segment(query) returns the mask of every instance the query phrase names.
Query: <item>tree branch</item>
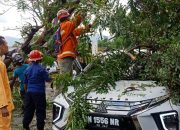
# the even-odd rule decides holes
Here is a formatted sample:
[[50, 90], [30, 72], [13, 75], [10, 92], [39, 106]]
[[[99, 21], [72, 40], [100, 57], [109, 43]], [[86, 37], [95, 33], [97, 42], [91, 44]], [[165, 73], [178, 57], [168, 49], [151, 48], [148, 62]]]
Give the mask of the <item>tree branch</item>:
[[34, 35], [35, 33], [36, 35], [36, 33], [39, 29], [43, 27], [44, 26], [35, 26], [37, 27], [32, 27], [30, 32], [27, 37], [27, 38], [21, 47], [21, 49], [25, 52], [23, 53], [28, 54], [30, 52], [30, 48], [29, 45]]

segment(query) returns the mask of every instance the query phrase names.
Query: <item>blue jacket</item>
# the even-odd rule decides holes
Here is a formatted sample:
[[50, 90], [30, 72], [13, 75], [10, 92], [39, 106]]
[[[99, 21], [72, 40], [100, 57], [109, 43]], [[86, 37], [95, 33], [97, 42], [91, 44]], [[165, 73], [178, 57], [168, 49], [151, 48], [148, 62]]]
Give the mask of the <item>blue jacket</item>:
[[38, 63], [34, 62], [26, 69], [27, 70], [23, 73], [25, 74], [25, 78], [24, 83], [27, 84], [27, 92], [36, 92], [45, 93], [45, 82], [51, 81], [51, 79], [48, 74], [48, 73], [44, 67], [41, 67], [43, 66]]

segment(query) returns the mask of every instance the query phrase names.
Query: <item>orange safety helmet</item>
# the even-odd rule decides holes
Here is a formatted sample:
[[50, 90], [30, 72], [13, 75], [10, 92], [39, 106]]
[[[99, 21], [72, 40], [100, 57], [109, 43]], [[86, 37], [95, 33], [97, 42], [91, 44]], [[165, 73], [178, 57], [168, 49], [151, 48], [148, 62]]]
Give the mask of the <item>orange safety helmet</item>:
[[29, 61], [37, 61], [42, 59], [43, 57], [43, 55], [41, 51], [35, 50], [33, 50], [29, 53], [28, 58], [29, 56]]
[[69, 10], [63, 9], [62, 9], [58, 11], [57, 16], [58, 20], [62, 19], [63, 18], [69, 17], [70, 15], [68, 11]]

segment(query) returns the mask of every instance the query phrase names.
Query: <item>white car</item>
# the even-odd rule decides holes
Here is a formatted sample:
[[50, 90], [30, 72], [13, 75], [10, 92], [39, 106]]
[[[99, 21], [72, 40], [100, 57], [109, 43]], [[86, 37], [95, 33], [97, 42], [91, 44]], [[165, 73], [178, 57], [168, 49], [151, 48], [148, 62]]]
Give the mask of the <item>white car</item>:
[[49, 74], [58, 72], [59, 67], [57, 62], [55, 61], [54, 60], [53, 66], [47, 66], [46, 69], [47, 70]]
[[[180, 105], [173, 104], [169, 96], [168, 90], [163, 86], [157, 86], [154, 81], [142, 81], [126, 80], [123, 80], [116, 82], [116, 88], [111, 90], [106, 94], [97, 94], [96, 92], [92, 92], [86, 97], [89, 102], [95, 109], [90, 112], [88, 116], [88, 123], [85, 129], [88, 130], [180, 130]], [[69, 87], [68, 91], [65, 95], [59, 94], [55, 99], [53, 105], [53, 130], [64, 130], [66, 126], [70, 108], [70, 104], [73, 100], [70, 94], [74, 91], [73, 87]]]

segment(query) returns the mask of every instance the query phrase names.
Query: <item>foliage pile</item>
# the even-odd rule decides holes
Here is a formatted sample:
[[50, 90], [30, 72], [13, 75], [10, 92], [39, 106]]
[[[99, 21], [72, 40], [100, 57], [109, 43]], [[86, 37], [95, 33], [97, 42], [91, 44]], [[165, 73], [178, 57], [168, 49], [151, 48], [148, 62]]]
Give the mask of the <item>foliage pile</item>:
[[180, 1], [169, 1], [150, 0], [146, 1], [132, 0], [128, 0], [128, 6], [124, 7], [120, 5], [115, 5], [118, 6], [114, 8], [115, 12], [114, 15], [109, 15], [109, 20], [107, 25], [114, 36], [114, 40], [111, 42], [107, 41], [106, 43], [103, 43], [103, 46], [107, 46], [110, 49], [115, 49], [119, 48], [121, 49], [125, 48], [129, 48], [143, 49], [147, 49], [151, 52], [145, 55], [142, 60], [142, 55], [138, 56], [138, 60], [144, 65], [144, 73], [140, 73], [143, 79], [150, 79], [154, 80], [163, 85], [167, 86], [170, 90], [172, 96], [176, 102], [180, 102], [180, 79], [179, 81], [180, 75], [180, 69], [178, 64], [180, 63], [179, 51], [180, 47], [180, 37], [179, 33], [180, 25], [180, 17], [179, 13], [180, 9]]
[[73, 85], [75, 90], [73, 94], [72, 98], [74, 102], [71, 106], [71, 110], [68, 122], [68, 126], [66, 127], [70, 127], [72, 129], [83, 129], [85, 124], [86, 124], [87, 118], [85, 115], [87, 115], [90, 109], [92, 109], [90, 105], [86, 100], [86, 97], [88, 93], [92, 91], [96, 91], [98, 93], [108, 93], [108, 90], [112, 89], [115, 87], [115, 83], [117, 80], [124, 79], [131, 79], [133, 74], [129, 68], [129, 67], [133, 65], [134, 62], [131, 62], [128, 56], [123, 53], [119, 52], [113, 53], [114, 52], [107, 54], [107, 59], [102, 56], [97, 57], [91, 64], [91, 68], [85, 73], [83, 73], [78, 76], [73, 80], [70, 76], [66, 74], [64, 75], [59, 75], [56, 80], [57, 86], [59, 86], [62, 91], [65, 92], [68, 90], [68, 86]]
[[[126, 56], [120, 55], [115, 54], [111, 57], [102, 62], [102, 58], [98, 59], [93, 62], [93, 69], [77, 78], [78, 79], [69, 83], [75, 86], [74, 103], [71, 107], [72, 112], [70, 121], [71, 123], [70, 127], [74, 129], [79, 127], [78, 123], [85, 124], [86, 122], [86, 118], [78, 118], [80, 114], [82, 117], [86, 117], [82, 115], [89, 113], [87, 111], [90, 107], [84, 99], [90, 91], [104, 92], [108, 92], [109, 88], [114, 86], [115, 81], [122, 79], [130, 79], [149, 80], [149, 79], [157, 81], [161, 85], [167, 86], [170, 91], [170, 94], [176, 104], [180, 102], [180, 67], [179, 65], [180, 61], [180, 57], [179, 53], [180, 49], [179, 29], [180, 29], [179, 19], [180, 1], [165, 1], [151, 0], [145, 1], [133, 0], [129, 0], [128, 6], [124, 7], [120, 5], [116, 4], [116, 6], [112, 8], [114, 12], [106, 18], [104, 18], [103, 24], [101, 23], [101, 27], [109, 27], [111, 33], [115, 38], [111, 41], [105, 40], [101, 42], [101, 46], [109, 48], [110, 50], [127, 48], [146, 49], [149, 51], [148, 53], [137, 55], [137, 60], [135, 63], [131, 63]], [[134, 64], [135, 64], [130, 73], [130, 75], [128, 75], [129, 68]], [[87, 110], [85, 112], [85, 106]], [[83, 111], [79, 111], [83, 109]]]

